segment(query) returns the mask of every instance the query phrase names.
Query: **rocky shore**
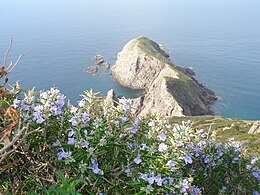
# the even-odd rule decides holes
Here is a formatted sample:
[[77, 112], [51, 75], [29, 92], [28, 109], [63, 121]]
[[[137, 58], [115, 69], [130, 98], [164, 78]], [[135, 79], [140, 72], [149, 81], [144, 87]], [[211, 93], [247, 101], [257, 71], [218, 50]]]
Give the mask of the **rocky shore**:
[[210, 109], [210, 107], [217, 99], [214, 93], [198, 82], [194, 77], [195, 73], [189, 68], [185, 68], [174, 65], [170, 59], [166, 48], [145, 37], [141, 36], [130, 41], [124, 46], [122, 51], [118, 53], [116, 63], [112, 66], [111, 71], [114, 80], [123, 86], [132, 89], [140, 89], [145, 90], [145, 94], [141, 97], [132, 100], [134, 107], [136, 116], [144, 116], [148, 114], [156, 114], [160, 116], [173, 116], [196, 115], [208, 115], [213, 113]]

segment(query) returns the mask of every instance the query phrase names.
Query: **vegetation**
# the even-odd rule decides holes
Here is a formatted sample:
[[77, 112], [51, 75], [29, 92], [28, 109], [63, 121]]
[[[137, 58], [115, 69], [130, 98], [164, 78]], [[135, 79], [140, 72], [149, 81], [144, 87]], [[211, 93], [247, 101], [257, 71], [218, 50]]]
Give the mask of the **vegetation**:
[[[62, 93], [56, 88], [36, 92], [33, 88], [22, 92], [17, 84], [10, 89], [6, 89], [5, 84], [1, 86], [0, 167], [0, 194], [7, 194], [134, 194], [255, 194], [259, 194], [260, 189], [260, 158], [250, 156], [239, 143], [232, 138], [225, 142], [217, 142], [215, 132], [192, 128], [190, 122], [177, 122], [153, 116], [137, 119], [131, 115], [131, 106], [126, 98], [119, 99], [118, 105], [115, 107], [107, 103], [91, 90], [83, 92], [82, 99], [75, 105], [70, 104]], [[9, 72], [0, 77], [6, 79]]]

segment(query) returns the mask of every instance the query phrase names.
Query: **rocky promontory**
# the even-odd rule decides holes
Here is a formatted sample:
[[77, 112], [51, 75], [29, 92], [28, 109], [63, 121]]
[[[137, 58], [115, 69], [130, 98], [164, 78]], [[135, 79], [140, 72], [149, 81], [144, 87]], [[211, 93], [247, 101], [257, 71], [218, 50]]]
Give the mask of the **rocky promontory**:
[[196, 115], [207, 115], [211, 114], [210, 105], [214, 103], [217, 98], [213, 92], [202, 85], [194, 77], [195, 73], [189, 68], [185, 68], [174, 65], [164, 47], [145, 37], [141, 36], [130, 41], [124, 46], [122, 51], [118, 53], [116, 63], [112, 66], [111, 71], [113, 78], [120, 84], [125, 87], [132, 89], [140, 89], [145, 90], [144, 96], [132, 100], [136, 110], [136, 116], [144, 116], [148, 114], [156, 114], [162, 116], [173, 116]]

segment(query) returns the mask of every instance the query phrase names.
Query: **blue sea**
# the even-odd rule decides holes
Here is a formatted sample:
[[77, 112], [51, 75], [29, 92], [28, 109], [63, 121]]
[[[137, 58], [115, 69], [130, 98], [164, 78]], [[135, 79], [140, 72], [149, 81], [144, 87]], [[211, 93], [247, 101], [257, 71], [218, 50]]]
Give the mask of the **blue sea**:
[[13, 37], [13, 46], [8, 60], [14, 60], [19, 54], [27, 53], [9, 77], [12, 82], [19, 80], [24, 88], [36, 86], [36, 89], [48, 88], [55, 85], [70, 99], [75, 102], [80, 99], [79, 95], [85, 90], [91, 88], [105, 95], [109, 89], [114, 88], [117, 94], [132, 97], [136, 95], [136, 91], [130, 91], [118, 85], [113, 81], [109, 72], [102, 70], [95, 76], [86, 74], [83, 69], [94, 64], [93, 58], [94, 54], [101, 54], [111, 65], [115, 62], [117, 54], [128, 41], [138, 36], [143, 35], [166, 46], [170, 51], [172, 61], [177, 65], [193, 68], [199, 81], [215, 92], [220, 98], [213, 107], [216, 113], [226, 117], [250, 119], [260, 119], [260, 0], [219, 0], [213, 1], [203, 0], [59, 0], [0, 0], [0, 63], [8, 47], [10, 37]]

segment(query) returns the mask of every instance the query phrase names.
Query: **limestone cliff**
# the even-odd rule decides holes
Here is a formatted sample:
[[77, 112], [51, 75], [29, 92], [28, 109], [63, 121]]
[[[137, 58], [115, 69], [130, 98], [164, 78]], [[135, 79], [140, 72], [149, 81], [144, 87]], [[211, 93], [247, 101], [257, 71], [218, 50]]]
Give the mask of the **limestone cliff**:
[[124, 47], [122, 51], [118, 53], [117, 60], [111, 70], [113, 78], [119, 83], [125, 87], [133, 89], [142, 89], [146, 91], [144, 97], [133, 100], [134, 104], [136, 107], [136, 115], [143, 116], [147, 114], [157, 114], [161, 116], [172, 116], [195, 115], [211, 114], [210, 105], [217, 99], [213, 92], [206, 88], [204, 86], [194, 79], [194, 73], [191, 69], [175, 66], [169, 58], [169, 56], [162, 47], [153, 41], [145, 37], [141, 36], [129, 41]]

